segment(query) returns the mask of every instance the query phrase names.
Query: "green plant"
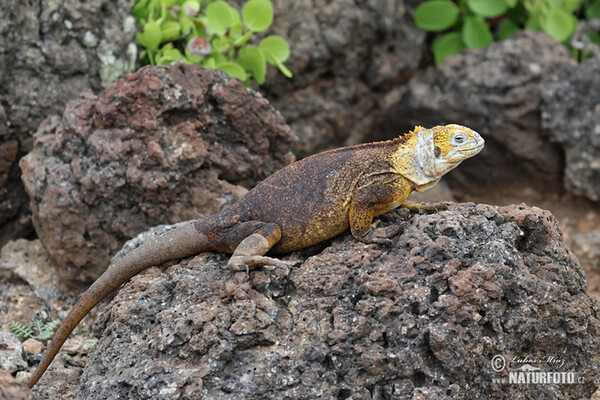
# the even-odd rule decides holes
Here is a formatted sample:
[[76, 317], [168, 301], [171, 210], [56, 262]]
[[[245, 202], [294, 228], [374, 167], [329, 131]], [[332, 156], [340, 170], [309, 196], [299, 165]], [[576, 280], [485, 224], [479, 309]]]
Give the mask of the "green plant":
[[56, 329], [60, 323], [60, 319], [56, 319], [56, 320], [45, 323], [43, 321], [39, 320], [34, 321], [32, 328], [20, 323], [12, 320], [9, 324], [9, 329], [18, 336], [26, 339], [32, 337], [42, 341], [47, 340], [52, 337]]
[[283, 63], [288, 59], [290, 52], [289, 44], [281, 37], [274, 35], [266, 37], [257, 45], [248, 44], [254, 33], [264, 31], [271, 25], [273, 18], [273, 8], [270, 0], [249, 0], [243, 6], [241, 16], [237, 10], [222, 0], [136, 0], [132, 13], [144, 31], [136, 34], [139, 42], [145, 49], [141, 56], [153, 65], [165, 65], [175, 61], [182, 61], [224, 70], [231, 76], [240, 78], [248, 87], [252, 78], [259, 84], [265, 83], [267, 64], [275, 65], [287, 78], [292, 77], [292, 73]]
[[417, 26], [426, 31], [442, 33], [433, 40], [431, 47], [435, 62], [438, 66], [448, 57], [455, 54], [466, 48], [475, 49], [484, 47], [492, 43], [494, 39], [503, 40], [513, 35], [521, 29], [542, 30], [568, 46], [568, 41], [579, 22], [574, 14], [583, 8], [585, 17], [589, 19], [600, 17], [600, 0], [459, 0], [455, 2], [448, 0], [426, 0], [415, 9], [414, 20]]

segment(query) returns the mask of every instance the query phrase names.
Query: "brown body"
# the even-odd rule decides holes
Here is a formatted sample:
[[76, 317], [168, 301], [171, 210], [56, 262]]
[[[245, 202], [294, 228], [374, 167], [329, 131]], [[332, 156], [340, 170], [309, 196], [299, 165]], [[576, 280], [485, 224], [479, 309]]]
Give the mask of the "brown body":
[[423, 191], [435, 184], [441, 176], [467, 158], [479, 152], [484, 144], [478, 133], [457, 125], [427, 129], [421, 128], [393, 140], [347, 147], [318, 154], [294, 163], [261, 182], [236, 204], [208, 218], [192, 222], [168, 232], [142, 245], [114, 263], [82, 296], [57, 331], [41, 361], [27, 384], [32, 388], [50, 364], [68, 336], [86, 314], [112, 291], [144, 269], [174, 259], [186, 257], [205, 251], [219, 251], [233, 254], [228, 263], [228, 268], [238, 271], [263, 265], [288, 266], [284, 261], [263, 256], [267, 253], [281, 254], [304, 248], [331, 238], [349, 229], [355, 238], [366, 243], [388, 243], [390, 239], [377, 236], [377, 232], [371, 229], [372, 218], [401, 205], [412, 209], [423, 208], [420, 204], [406, 202], [407, 197], [412, 190]]

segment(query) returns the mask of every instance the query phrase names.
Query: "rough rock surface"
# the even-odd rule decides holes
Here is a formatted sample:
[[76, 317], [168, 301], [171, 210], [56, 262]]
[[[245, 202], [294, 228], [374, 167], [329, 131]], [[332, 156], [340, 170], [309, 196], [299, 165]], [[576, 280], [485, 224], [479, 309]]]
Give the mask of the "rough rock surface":
[[292, 160], [291, 150], [296, 138], [280, 116], [259, 93], [246, 89], [239, 80], [232, 79], [222, 72], [180, 63], [164, 67], [146, 67], [110, 86], [98, 96], [87, 94], [69, 104], [62, 118], [52, 117], [44, 121], [37, 133], [34, 150], [20, 161], [24, 184], [30, 197], [34, 223], [38, 236], [53, 258], [67, 269], [61, 270], [64, 279], [87, 281], [96, 277], [106, 268], [110, 256], [129, 238], [149, 227], [161, 223], [172, 223], [211, 214], [239, 198], [252, 186]]
[[566, 162], [564, 174], [564, 183], [566, 188], [576, 194], [585, 196], [596, 201], [600, 200], [600, 58], [592, 58], [584, 63], [566, 68], [550, 82], [544, 86], [542, 93], [543, 100], [541, 106], [542, 126], [549, 131], [552, 139], [564, 146], [566, 155]]
[[12, 373], [23, 370], [27, 367], [26, 359], [22, 344], [18, 337], [11, 332], [0, 330], [0, 369]]
[[25, 235], [31, 227], [27, 209], [27, 198], [19, 178], [20, 173], [16, 161], [32, 148], [32, 134], [46, 116], [63, 112], [66, 103], [84, 91], [99, 91], [102, 83], [117, 79], [134, 69], [137, 49], [133, 43], [135, 28], [135, 22], [129, 14], [135, 0], [101, 0], [86, 2], [75, 0], [54, 0], [42, 1], [13, 0], [0, 2], [0, 87], [0, 246], [10, 239]]
[[540, 32], [524, 31], [511, 38], [476, 51], [467, 51], [446, 60], [441, 66], [429, 69], [411, 79], [408, 91], [394, 104], [382, 113], [380, 131], [387, 138], [418, 125], [428, 126], [449, 123], [460, 123], [481, 132], [486, 140], [486, 147], [480, 156], [466, 162], [470, 166], [461, 168], [449, 175], [455, 184], [459, 183], [472, 195], [491, 191], [495, 192], [529, 186], [543, 193], [561, 187], [562, 157], [560, 149], [546, 138], [540, 126], [539, 107], [541, 99], [540, 88], [556, 73], [566, 66], [574, 64], [565, 48], [549, 36]]
[[[454, 399], [507, 398], [582, 399], [594, 392], [600, 367], [598, 301], [586, 292], [584, 275], [570, 251], [564, 245], [557, 222], [549, 212], [524, 206], [497, 207], [462, 203], [440, 213], [415, 215], [402, 210], [384, 216], [384, 225], [408, 221], [392, 248], [358, 243], [348, 233], [319, 248], [287, 256], [304, 262], [291, 269], [288, 275], [282, 270], [233, 274], [225, 269], [226, 256], [206, 252], [163, 270], [153, 267], [127, 284], [100, 317], [98, 327], [103, 333], [88, 359], [79, 394], [80, 399], [213, 398], [234, 399], [307, 398], [341, 399], [424, 398]], [[523, 367], [522, 358], [529, 357], [528, 365], [544, 371], [572, 371], [584, 382], [568, 385], [508, 385], [494, 379], [508, 379], [508, 372]], [[496, 373], [490, 364], [495, 355], [506, 357], [506, 368]], [[44, 376], [39, 391], [51, 390], [56, 381]]]
[[[274, 2], [275, 16], [270, 33], [285, 37], [291, 45], [291, 57], [286, 63], [294, 73], [294, 80], [289, 80], [270, 68], [266, 83], [261, 89], [276, 108], [282, 112], [287, 122], [298, 136], [302, 145], [300, 155], [311, 154], [325, 148], [338, 147], [340, 143], [351, 144], [369, 135], [371, 128], [371, 116], [381, 100], [382, 96], [393, 88], [404, 84], [418, 67], [425, 47], [425, 33], [413, 24], [412, 13], [418, 1], [388, 0], [366, 0], [362, 1], [346, 0], [329, 1], [311, 0], [279, 0]], [[246, 0], [238, 0], [239, 5]]]
[[0, 400], [36, 400], [41, 399], [35, 395], [29, 390], [24, 387], [8, 372], [0, 369]]

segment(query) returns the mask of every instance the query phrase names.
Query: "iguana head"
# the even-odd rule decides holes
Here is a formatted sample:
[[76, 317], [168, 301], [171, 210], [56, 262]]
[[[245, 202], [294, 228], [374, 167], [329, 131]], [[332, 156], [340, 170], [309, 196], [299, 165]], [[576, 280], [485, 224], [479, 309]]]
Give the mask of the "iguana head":
[[478, 133], [461, 125], [452, 124], [443, 126], [438, 126], [428, 129], [417, 126], [402, 143], [392, 157], [395, 171], [415, 184], [415, 190], [424, 191], [436, 184], [442, 176], [457, 166], [464, 160], [473, 156], [480, 152], [484, 146], [484, 141]]

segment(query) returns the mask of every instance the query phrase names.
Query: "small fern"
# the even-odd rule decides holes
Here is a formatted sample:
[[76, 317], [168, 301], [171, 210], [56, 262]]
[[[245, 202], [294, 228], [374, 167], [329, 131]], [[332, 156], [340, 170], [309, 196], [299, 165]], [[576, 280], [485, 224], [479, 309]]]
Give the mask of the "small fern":
[[35, 320], [32, 328], [29, 327], [16, 321], [11, 321], [9, 324], [9, 329], [18, 336], [26, 339], [32, 337], [34, 337], [39, 340], [45, 341], [52, 337], [57, 327], [60, 323], [59, 319], [54, 320], [45, 324], [42, 320]]
[[22, 337], [26, 339], [34, 335], [34, 334], [33, 330], [25, 325], [20, 323], [16, 321], [11, 321], [9, 324], [9, 329], [15, 334], [19, 337]]
[[[42, 325], [40, 320], [35, 321], [34, 325], [34, 328], [38, 333], [37, 338], [40, 340], [46, 340], [50, 339], [53, 335], [57, 327], [61, 322], [58, 318], [54, 320]], [[38, 321], [40, 324], [35, 325]]]

